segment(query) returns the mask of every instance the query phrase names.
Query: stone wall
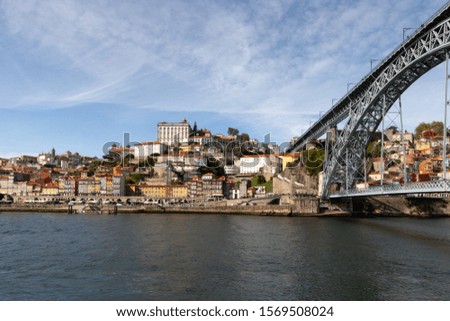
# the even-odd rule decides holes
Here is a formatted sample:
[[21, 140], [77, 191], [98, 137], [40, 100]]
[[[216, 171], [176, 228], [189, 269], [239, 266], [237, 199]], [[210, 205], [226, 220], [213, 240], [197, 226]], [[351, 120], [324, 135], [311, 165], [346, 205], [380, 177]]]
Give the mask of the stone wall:
[[305, 179], [305, 183], [300, 183], [296, 180], [299, 178], [295, 175], [284, 177], [283, 176], [279, 177], [277, 176], [273, 177], [273, 194], [278, 195], [308, 195], [313, 196], [317, 195], [316, 185], [314, 183], [314, 187], [311, 187], [311, 181], [315, 181], [309, 177]]
[[[191, 214], [226, 214], [247, 215], [270, 216], [313, 216], [319, 213], [318, 199], [310, 198], [293, 200], [292, 205], [262, 205], [228, 206], [224, 205], [220, 206], [168, 206], [164, 207], [152, 206], [142, 206], [134, 207], [122, 206], [117, 208], [118, 213], [124, 214], [145, 213], [168, 213]], [[48, 204], [30, 205], [25, 205], [16, 204], [12, 205], [6, 205], [0, 206], [0, 212], [51, 212], [68, 213], [69, 207], [66, 205], [52, 205]], [[101, 207], [102, 210], [114, 210], [113, 206]], [[77, 210], [83, 207], [81, 204], [73, 210]]]
[[395, 196], [377, 196], [379, 197], [356, 198], [352, 200], [353, 214], [358, 215], [369, 215], [392, 216], [417, 216], [421, 217], [440, 216], [450, 216], [450, 198], [415, 197]]
[[296, 197], [285, 195], [283, 195], [280, 200], [280, 204], [284, 205], [288, 205], [292, 207], [292, 212], [296, 214], [318, 214], [320, 211], [320, 200], [315, 197]]

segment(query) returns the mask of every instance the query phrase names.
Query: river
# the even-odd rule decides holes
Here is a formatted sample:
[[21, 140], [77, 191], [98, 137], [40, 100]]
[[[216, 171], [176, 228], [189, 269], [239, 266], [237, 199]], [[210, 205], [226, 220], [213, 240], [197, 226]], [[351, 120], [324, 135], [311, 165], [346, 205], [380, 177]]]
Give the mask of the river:
[[73, 215], [42, 213], [0, 213], [0, 300], [450, 300], [450, 218], [428, 219], [402, 218], [312, 218], [212, 215], [139, 214], [117, 215]]

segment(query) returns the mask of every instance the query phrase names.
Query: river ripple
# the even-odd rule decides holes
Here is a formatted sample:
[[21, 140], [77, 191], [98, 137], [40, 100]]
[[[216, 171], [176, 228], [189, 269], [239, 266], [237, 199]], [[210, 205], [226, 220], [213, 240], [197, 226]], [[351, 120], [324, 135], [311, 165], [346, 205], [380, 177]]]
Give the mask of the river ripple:
[[0, 213], [0, 300], [450, 300], [450, 219], [377, 218], [373, 219], [269, 217], [216, 215], [173, 215], [169, 214], [135, 215], [75, 215], [36, 213]]

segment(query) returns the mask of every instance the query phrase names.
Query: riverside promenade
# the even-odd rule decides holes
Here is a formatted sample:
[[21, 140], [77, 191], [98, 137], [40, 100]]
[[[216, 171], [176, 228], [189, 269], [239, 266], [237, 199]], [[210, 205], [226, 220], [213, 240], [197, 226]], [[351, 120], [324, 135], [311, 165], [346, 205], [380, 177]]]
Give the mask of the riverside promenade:
[[345, 212], [325, 213], [321, 213], [319, 207], [319, 200], [316, 198], [303, 198], [292, 204], [282, 205], [255, 205], [251, 202], [247, 203], [229, 205], [225, 202], [210, 202], [194, 205], [190, 204], [174, 205], [167, 205], [163, 206], [154, 204], [148, 205], [119, 205], [112, 204], [102, 205], [78, 204], [74, 205], [62, 204], [18, 204], [16, 203], [0, 205], [0, 212], [48, 212], [72, 214], [122, 214], [157, 213], [198, 214], [223, 214], [246, 215], [269, 216], [346, 216], [350, 214]]
[[163, 204], [153, 203], [149, 204], [135, 203], [118, 203], [114, 202], [105, 204], [99, 203], [77, 203], [70, 205], [70, 203], [0, 203], [0, 212], [44, 212], [70, 214], [147, 214], [157, 213], [194, 214], [221, 214], [267, 216], [291, 216], [318, 217], [329, 216], [336, 217], [343, 216], [374, 217], [378, 216], [389, 217], [399, 217], [403, 216], [416, 217], [450, 217], [450, 197], [441, 197], [437, 198], [429, 197], [382, 196], [384, 197], [365, 197], [344, 199], [339, 201], [322, 201], [314, 197], [290, 198], [290, 202], [281, 202], [281, 205], [265, 204], [257, 199], [253, 199], [173, 204]]

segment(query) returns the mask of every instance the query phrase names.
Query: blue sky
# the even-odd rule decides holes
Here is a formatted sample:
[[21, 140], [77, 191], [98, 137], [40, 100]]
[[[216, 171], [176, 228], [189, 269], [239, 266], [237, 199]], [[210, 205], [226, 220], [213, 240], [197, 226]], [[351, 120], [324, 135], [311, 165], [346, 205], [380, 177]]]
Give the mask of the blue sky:
[[[55, 148], [57, 153], [69, 150], [87, 155], [102, 156], [102, 146], [109, 141], [121, 141], [124, 133], [130, 133], [132, 141], [147, 141], [156, 139], [156, 124], [160, 121], [179, 121], [185, 118], [217, 133], [226, 133], [228, 127], [234, 127], [261, 140], [269, 132], [273, 140], [281, 143], [300, 133], [324, 111], [330, 107], [333, 99], [342, 97], [347, 89], [347, 83], [357, 83], [370, 69], [370, 60], [386, 57], [401, 41], [403, 28], [420, 26], [447, 1], [439, 0], [328, 1], [324, 0], [270, 1], [154, 1], [142, 0], [126, 1], [40, 0], [32, 1], [0, 0], [0, 105], [2, 136], [0, 143], [0, 157], [37, 153]], [[444, 81], [443, 66], [438, 66], [413, 85], [403, 97], [405, 127], [411, 131], [419, 121], [442, 119]]]

